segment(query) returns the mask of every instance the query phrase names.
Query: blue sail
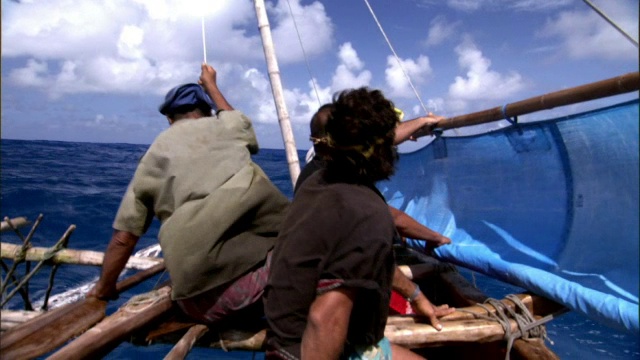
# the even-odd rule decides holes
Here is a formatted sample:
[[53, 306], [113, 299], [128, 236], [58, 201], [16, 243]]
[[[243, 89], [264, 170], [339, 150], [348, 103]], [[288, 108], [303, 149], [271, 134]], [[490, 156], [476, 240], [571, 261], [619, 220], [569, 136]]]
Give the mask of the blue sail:
[[[441, 137], [418, 151], [401, 155], [397, 171], [390, 181], [380, 183], [379, 187], [391, 205], [403, 210], [425, 225], [450, 237], [453, 244], [438, 248], [435, 253], [440, 258], [542, 295], [607, 326], [639, 333], [638, 309], [639, 275], [639, 101], [635, 100], [614, 106], [542, 122], [515, 125], [484, 134], [466, 137]], [[421, 242], [408, 239], [414, 247], [425, 246]]]

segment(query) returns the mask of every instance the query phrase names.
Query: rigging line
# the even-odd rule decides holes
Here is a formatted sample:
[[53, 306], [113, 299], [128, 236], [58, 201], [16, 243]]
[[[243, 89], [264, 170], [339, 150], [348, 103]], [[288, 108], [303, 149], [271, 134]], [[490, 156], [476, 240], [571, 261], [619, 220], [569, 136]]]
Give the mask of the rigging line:
[[294, 27], [302, 50], [308, 72], [310, 76], [313, 88], [318, 102], [318, 106], [322, 105], [318, 91], [316, 86], [316, 82], [311, 71], [307, 56], [304, 47], [297, 25], [292, 9], [291, 5], [289, 0], [287, 2], [292, 20], [293, 20]]
[[390, 49], [395, 57], [398, 64], [409, 84], [413, 90], [425, 113], [428, 114], [429, 112], [424, 104], [412, 82], [410, 78], [406, 72], [400, 60], [388, 38], [376, 16], [373, 10], [368, 1], [369, 0], [364, 0], [364, 1], [368, 8], [374, 20], [378, 26]]
[[202, 16], [201, 19], [202, 38], [203, 52], [204, 58], [204, 62], [206, 65], [207, 61], [206, 52], [205, 31], [204, 16]]
[[587, 0], [582, 0], [604, 19], [624, 36], [630, 41], [638, 48], [639, 46], [638, 40], [635, 39], [628, 34], [621, 28], [603, 12], [594, 5], [591, 1]]

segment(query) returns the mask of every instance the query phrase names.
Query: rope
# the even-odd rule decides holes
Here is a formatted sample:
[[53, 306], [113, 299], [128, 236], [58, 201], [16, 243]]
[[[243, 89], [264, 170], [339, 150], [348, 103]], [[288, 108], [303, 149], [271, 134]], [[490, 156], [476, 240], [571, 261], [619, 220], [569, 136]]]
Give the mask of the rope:
[[[130, 313], [138, 313], [142, 312], [146, 310], [150, 307], [158, 303], [162, 300], [164, 296], [159, 295], [158, 291], [151, 291], [153, 292], [137, 295], [133, 297], [125, 304], [128, 306], [123, 308], [124, 311]], [[132, 309], [128, 308], [129, 306], [136, 307], [135, 309], [131, 308]], [[141, 308], [137, 308], [142, 305], [145, 305]]]
[[318, 102], [318, 106], [322, 105], [318, 91], [316, 85], [315, 79], [312, 74], [311, 71], [306, 53], [303, 44], [297, 25], [289, 0], [287, 0], [287, 4], [289, 8], [290, 14], [293, 21], [294, 27], [302, 50], [306, 65], [313, 87]]
[[412, 89], [416, 97], [420, 103], [422, 108], [425, 113], [430, 113], [427, 109], [419, 95], [411, 80], [404, 68], [400, 59], [396, 53], [386, 34], [383, 29], [374, 12], [368, 1], [369, 0], [364, 0], [364, 1], [368, 8], [372, 16], [383, 36], [395, 58], [399, 66]]
[[633, 44], [637, 49], [639, 46], [638, 40], [637, 40], [632, 37], [627, 33], [611, 19], [603, 12], [599, 9], [592, 3], [588, 0], [582, 0], [604, 19]]
[[207, 54], [205, 36], [205, 29], [204, 16], [202, 16], [201, 19], [201, 28], [202, 36], [203, 56], [203, 61], [206, 65], [207, 61]]
[[229, 349], [227, 348], [223, 338], [222, 337], [221, 333], [219, 331], [218, 335], [219, 339], [219, 344], [222, 350], [226, 352], [229, 352]]
[[504, 104], [502, 108], [502, 114], [505, 120], [506, 120], [512, 124], [513, 125], [515, 125], [518, 121], [518, 120], [517, 116], [511, 117], [510, 118], [507, 114], [507, 108], [508, 104]]
[[[519, 338], [527, 339], [536, 338], [547, 340], [553, 345], [553, 341], [548, 336], [544, 324], [554, 318], [556, 314], [552, 314], [536, 320], [519, 298], [515, 295], [511, 294], [506, 296], [507, 299], [513, 302], [518, 312], [512, 309], [502, 302], [493, 298], [489, 298], [482, 304], [476, 304], [486, 311], [488, 315], [479, 314], [475, 312], [463, 309], [457, 309], [457, 311], [468, 313], [479, 319], [498, 322], [503, 328], [505, 333], [504, 338], [507, 342], [507, 346], [505, 360], [510, 360], [510, 352], [514, 341]], [[510, 319], [516, 320], [518, 331], [512, 333]], [[486, 304], [491, 305], [495, 310], [495, 314]], [[565, 308], [559, 312], [562, 313], [569, 311]]]

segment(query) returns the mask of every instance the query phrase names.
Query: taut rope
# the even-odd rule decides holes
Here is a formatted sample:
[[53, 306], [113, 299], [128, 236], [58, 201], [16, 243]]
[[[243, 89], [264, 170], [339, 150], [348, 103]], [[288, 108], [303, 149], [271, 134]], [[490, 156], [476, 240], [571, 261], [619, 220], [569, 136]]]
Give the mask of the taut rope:
[[399, 66], [412, 89], [416, 97], [420, 103], [423, 110], [425, 114], [429, 113], [421, 98], [404, 68], [400, 59], [396, 53], [393, 47], [376, 16], [373, 10], [368, 1], [369, 0], [364, 0], [364, 1], [368, 8], [372, 16], [383, 36], [395, 58]]

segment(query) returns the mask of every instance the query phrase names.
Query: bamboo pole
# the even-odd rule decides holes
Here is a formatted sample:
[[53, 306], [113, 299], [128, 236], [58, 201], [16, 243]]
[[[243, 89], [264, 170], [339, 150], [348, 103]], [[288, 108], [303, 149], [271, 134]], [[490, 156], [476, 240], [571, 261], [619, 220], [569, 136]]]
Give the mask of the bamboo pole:
[[0, 331], [4, 332], [27, 321], [32, 319], [44, 313], [40, 311], [31, 311], [9, 310], [0, 310]]
[[[429, 324], [407, 324], [387, 325], [384, 333], [391, 343], [412, 348], [431, 347], [453, 342], [476, 343], [482, 343], [500, 340], [504, 338], [504, 330], [501, 324], [495, 321], [483, 320], [464, 320], [462, 321], [450, 321], [443, 324], [443, 329], [439, 331]], [[509, 320], [509, 325], [513, 333], [519, 329], [516, 320]]]
[[251, 335], [243, 338], [237, 339], [220, 339], [216, 342], [211, 344], [213, 348], [222, 348], [227, 351], [232, 350], [245, 350], [260, 351], [264, 350], [264, 347], [266, 339], [266, 329], [263, 329]]
[[266, 61], [271, 85], [282, 135], [292, 183], [294, 186], [300, 173], [300, 168], [297, 150], [284, 98], [278, 65], [274, 47], [271, 35], [269, 22], [265, 6], [263, 0], [254, 0], [254, 3]]
[[129, 335], [168, 312], [173, 306], [170, 296], [171, 288], [167, 286], [146, 294], [151, 302], [143, 303], [138, 303], [132, 299], [115, 313], [108, 317], [50, 356], [48, 360], [61, 360], [84, 359], [100, 357], [116, 346]]
[[[71, 264], [82, 265], [101, 266], [103, 261], [104, 256], [103, 252], [84, 250], [62, 249], [49, 260], [55, 264]], [[151, 267], [163, 262], [163, 258], [152, 258], [131, 256], [126, 265], [126, 269], [132, 269], [143, 270]], [[2, 242], [0, 245], [0, 257], [6, 259], [15, 259], [15, 255], [20, 251], [21, 246], [14, 244]], [[45, 259], [47, 252], [51, 249], [42, 247], [33, 247], [26, 251], [26, 261], [41, 261]]]
[[[504, 109], [500, 106], [494, 108], [473, 113], [449, 118], [442, 120], [436, 124], [435, 128], [443, 130], [475, 125], [506, 119], [504, 117], [512, 117], [561, 106], [573, 104], [606, 97], [637, 91], [640, 89], [640, 72], [634, 72], [612, 78], [588, 84], [550, 93], [530, 98], [510, 104], [505, 105]], [[427, 134], [420, 133], [416, 136], [422, 136]]]
[[[519, 300], [527, 309], [531, 313], [535, 315], [541, 315], [543, 314], [556, 313], [565, 307], [553, 301], [540, 296], [527, 293], [515, 294]], [[473, 305], [462, 308], [457, 308], [455, 312], [440, 318], [441, 322], [473, 320], [479, 317], [489, 316], [496, 313], [496, 309], [491, 305], [484, 307], [477, 305]], [[387, 325], [414, 324], [421, 322], [420, 318], [412, 316], [389, 316], [387, 320]], [[516, 310], [516, 305], [509, 299], [505, 298], [500, 301], [508, 308], [512, 310]]]
[[[5, 269], [7, 272], [5, 277], [0, 284], [0, 294], [4, 295], [4, 293], [10, 281], [17, 286], [18, 282], [16, 278], [13, 274], [19, 264], [24, 261], [24, 251], [31, 247], [31, 243], [30, 241], [43, 218], [43, 214], [39, 214], [29, 232], [26, 239], [19, 230], [19, 226], [14, 226], [12, 220], [7, 217], [4, 218], [4, 223], [22, 240], [23, 244], [19, 252], [10, 269]], [[22, 287], [18, 287], [18, 291], [23, 299], [25, 306], [25, 310], [33, 310], [29, 297], [28, 290], [28, 282]], [[25, 272], [30, 274], [31, 268], [31, 263], [26, 261], [25, 268]], [[3, 270], [5, 268], [4, 263], [2, 263]]]
[[[45, 263], [45, 258], [44, 260], [39, 261], [37, 265], [21, 279], [20, 283], [4, 298], [0, 304], [0, 307], [4, 306], [12, 297], [16, 293], [24, 286], [28, 295], [28, 282], [42, 267]], [[54, 251], [56, 252], [65, 247], [68, 243], [69, 238], [73, 232], [77, 227], [74, 225], [70, 225], [63, 235], [53, 247], [48, 251]], [[27, 242], [29, 241], [27, 238]]]
[[12, 230], [11, 224], [17, 229], [18, 229], [25, 226], [29, 224], [29, 222], [26, 217], [16, 217], [18, 218], [14, 218], [10, 219], [10, 222], [6, 221], [2, 221], [0, 224], [0, 232], [4, 232], [7, 231]]
[[201, 324], [193, 325], [165, 357], [164, 360], [180, 360], [184, 359], [192, 348], [196, 341], [205, 334], [209, 330], [208, 326]]
[[[0, 337], [0, 353], [4, 360], [14, 359], [35, 358], [53, 350], [64, 343], [72, 337], [80, 334], [97, 322], [104, 318], [107, 302], [93, 297], [89, 297], [78, 302], [67, 305], [45, 313], [4, 333]], [[163, 270], [164, 264], [159, 264], [151, 268], [137, 273], [119, 282], [116, 286], [118, 293], [125, 291]]]

